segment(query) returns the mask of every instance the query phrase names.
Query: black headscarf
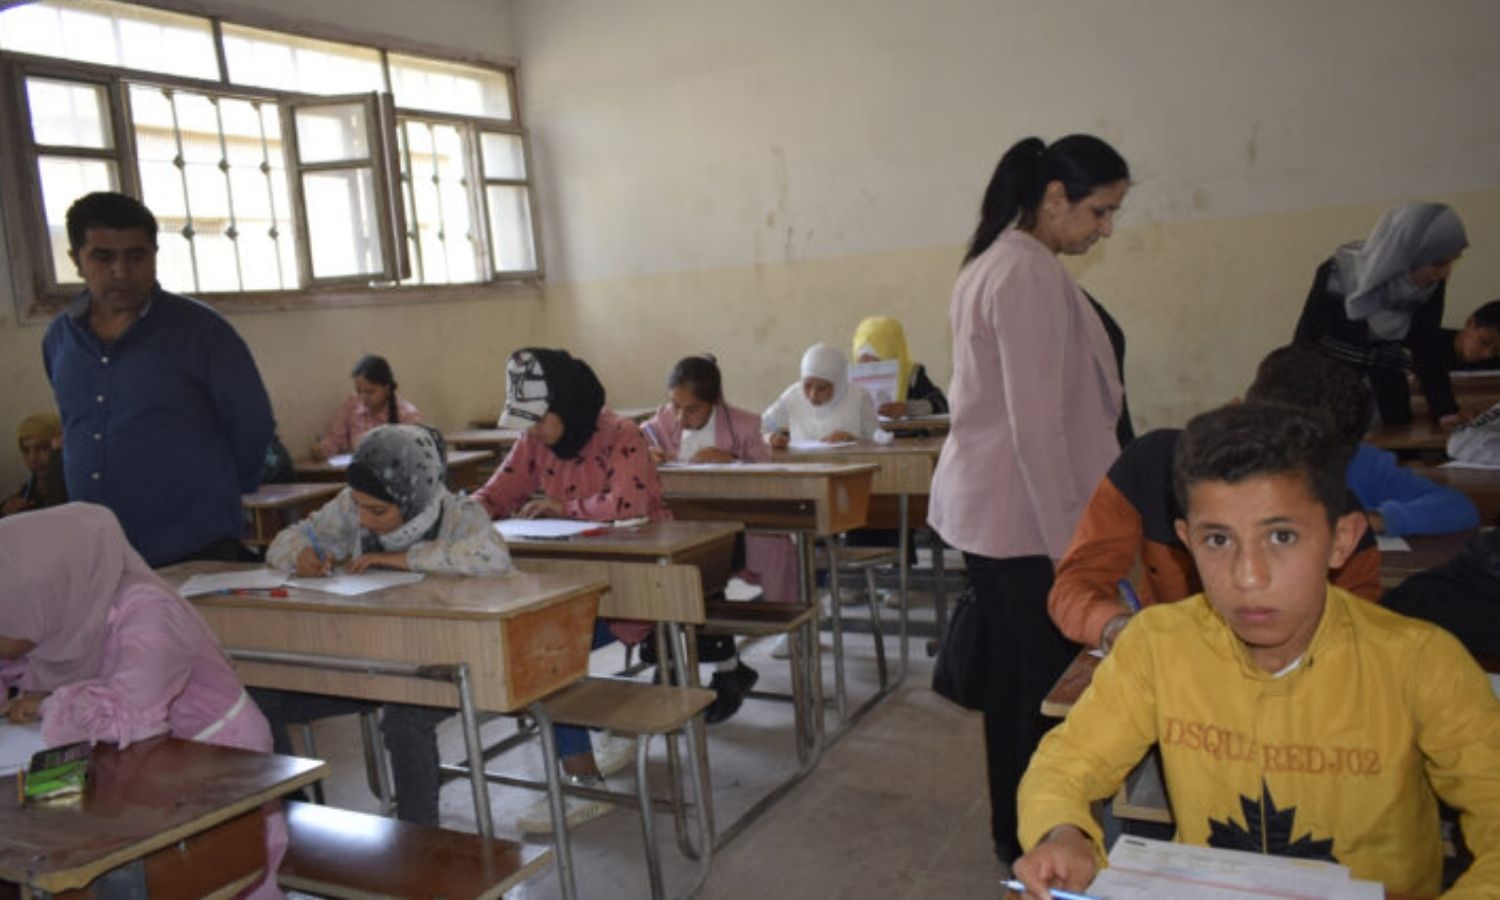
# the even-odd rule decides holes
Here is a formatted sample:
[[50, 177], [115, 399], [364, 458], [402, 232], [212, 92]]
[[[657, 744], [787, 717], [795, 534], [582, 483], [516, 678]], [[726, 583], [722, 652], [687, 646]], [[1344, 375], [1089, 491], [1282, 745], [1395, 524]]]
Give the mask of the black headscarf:
[[547, 409], [559, 416], [564, 426], [564, 436], [549, 449], [561, 459], [574, 459], [595, 434], [599, 415], [605, 403], [605, 389], [587, 363], [563, 350], [539, 348], [528, 348], [519, 353], [531, 353], [540, 365], [547, 390]]

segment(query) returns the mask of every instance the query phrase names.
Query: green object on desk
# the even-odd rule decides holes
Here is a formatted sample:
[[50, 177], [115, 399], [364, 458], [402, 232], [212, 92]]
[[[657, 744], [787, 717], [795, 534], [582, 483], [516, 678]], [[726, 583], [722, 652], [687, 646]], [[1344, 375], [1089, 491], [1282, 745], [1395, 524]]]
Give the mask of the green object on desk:
[[42, 751], [33, 755], [30, 765], [20, 777], [22, 801], [50, 802], [81, 794], [86, 786], [89, 774], [92, 749], [88, 742], [80, 742]]

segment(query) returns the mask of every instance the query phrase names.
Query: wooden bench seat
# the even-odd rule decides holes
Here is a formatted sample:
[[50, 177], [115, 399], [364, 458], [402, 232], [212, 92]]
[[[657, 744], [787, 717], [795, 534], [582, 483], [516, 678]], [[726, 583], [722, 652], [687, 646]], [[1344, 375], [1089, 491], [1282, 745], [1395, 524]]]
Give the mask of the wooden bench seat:
[[542, 869], [551, 859], [552, 851], [545, 847], [405, 822], [342, 809], [292, 801], [285, 803], [290, 842], [277, 879], [282, 887], [323, 897], [368, 900], [434, 898], [449, 900], [475, 900], [498, 897]]

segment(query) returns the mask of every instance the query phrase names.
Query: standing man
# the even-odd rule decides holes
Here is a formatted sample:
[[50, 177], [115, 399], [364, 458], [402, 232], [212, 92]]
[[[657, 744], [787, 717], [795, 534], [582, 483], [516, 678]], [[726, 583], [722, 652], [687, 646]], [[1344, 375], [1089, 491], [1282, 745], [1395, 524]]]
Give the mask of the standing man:
[[153, 567], [188, 559], [240, 559], [243, 528], [240, 493], [255, 489], [275, 427], [269, 400], [248, 347], [223, 317], [201, 302], [166, 292], [156, 283], [157, 221], [142, 203], [121, 193], [93, 192], [74, 202], [66, 217], [71, 256], [87, 288], [50, 324], [43, 341], [44, 362], [63, 420], [66, 481], [70, 498], [103, 504], [115, 512], [132, 544]]

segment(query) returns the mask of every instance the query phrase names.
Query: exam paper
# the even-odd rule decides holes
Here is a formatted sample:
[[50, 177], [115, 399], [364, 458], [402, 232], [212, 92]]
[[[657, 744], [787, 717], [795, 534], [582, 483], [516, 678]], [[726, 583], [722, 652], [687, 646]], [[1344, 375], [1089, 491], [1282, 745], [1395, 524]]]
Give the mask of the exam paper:
[[1411, 546], [1404, 538], [1397, 536], [1377, 535], [1376, 540], [1379, 551], [1383, 553], [1394, 552], [1411, 552]]
[[27, 767], [33, 754], [46, 748], [45, 742], [42, 738], [40, 723], [14, 724], [0, 720], [0, 777], [8, 776]]
[[1361, 889], [1353, 887], [1347, 868], [1338, 864], [1187, 845], [1126, 835], [1117, 840], [1109, 855], [1109, 867], [1100, 872], [1088, 889], [1088, 894], [1110, 900], [1246, 900], [1269, 897], [1291, 900], [1326, 900], [1330, 898], [1362, 898], [1368, 895]]
[[326, 461], [329, 465], [338, 468], [347, 468], [352, 462], [353, 458], [353, 454], [338, 454], [328, 458]]
[[855, 363], [850, 365], [848, 371], [848, 380], [851, 385], [857, 385], [868, 393], [877, 408], [884, 403], [894, 402], [898, 397], [899, 363], [896, 359], [869, 363]]
[[268, 590], [284, 586], [287, 582], [287, 573], [270, 568], [264, 568], [206, 574], [196, 574], [187, 579], [178, 589], [181, 596], [188, 597], [237, 590]]
[[420, 572], [407, 572], [387, 570], [372, 570], [357, 574], [353, 574], [336, 571], [333, 575], [325, 577], [302, 577], [288, 578], [284, 583], [290, 587], [318, 591], [344, 596], [356, 596], [392, 587], [417, 583], [424, 579], [424, 574]]
[[790, 441], [787, 448], [791, 450], [808, 451], [824, 450], [856, 446], [858, 442], [852, 441], [829, 442], [818, 440], [802, 440], [798, 441]]
[[599, 522], [554, 518], [541, 518], [531, 519], [510, 518], [497, 521], [494, 526], [506, 541], [516, 540], [539, 539], [547, 540], [571, 537], [587, 531], [595, 530], [605, 526]]

